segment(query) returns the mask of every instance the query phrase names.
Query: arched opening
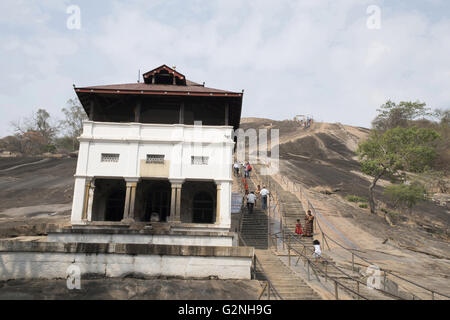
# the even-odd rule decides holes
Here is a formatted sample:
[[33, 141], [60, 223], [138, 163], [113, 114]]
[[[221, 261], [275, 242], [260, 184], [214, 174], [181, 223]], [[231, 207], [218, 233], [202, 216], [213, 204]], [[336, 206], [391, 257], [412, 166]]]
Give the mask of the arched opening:
[[194, 195], [193, 202], [193, 223], [214, 223], [214, 203], [213, 199], [209, 193], [205, 192], [200, 192]]
[[141, 221], [150, 222], [166, 222], [170, 214], [171, 192], [171, 185], [169, 181], [142, 180], [138, 185], [136, 200], [136, 209], [135, 216]]
[[93, 205], [92, 214], [92, 221], [112, 221], [116, 222], [122, 220], [125, 206], [126, 184], [123, 179], [95, 179], [95, 184]]
[[169, 85], [173, 84], [173, 79], [174, 75], [170, 74], [167, 70], [161, 70], [160, 72], [154, 75], [155, 77], [155, 84], [165, 84]]
[[106, 201], [106, 205], [105, 220], [108, 221], [121, 221], [123, 218], [125, 202], [125, 190], [121, 189], [117, 190], [115, 190], [111, 193], [109, 195]]

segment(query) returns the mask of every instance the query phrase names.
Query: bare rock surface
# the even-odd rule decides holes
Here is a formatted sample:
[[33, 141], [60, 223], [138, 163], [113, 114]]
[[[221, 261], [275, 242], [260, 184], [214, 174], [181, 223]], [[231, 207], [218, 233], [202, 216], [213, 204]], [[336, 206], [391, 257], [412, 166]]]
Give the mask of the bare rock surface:
[[100, 300], [253, 300], [258, 298], [258, 293], [261, 289], [260, 281], [252, 280], [197, 280], [161, 279], [115, 278], [99, 278], [95, 279], [81, 279], [81, 290], [68, 290], [65, 279], [53, 280], [13, 280], [0, 283], [0, 300]]

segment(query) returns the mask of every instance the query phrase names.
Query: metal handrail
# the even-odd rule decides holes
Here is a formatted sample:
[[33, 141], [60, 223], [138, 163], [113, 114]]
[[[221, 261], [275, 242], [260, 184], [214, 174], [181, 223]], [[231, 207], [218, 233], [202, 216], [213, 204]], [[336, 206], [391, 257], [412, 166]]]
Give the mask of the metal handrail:
[[[270, 301], [270, 291], [271, 289], [280, 300], [283, 300], [281, 296], [275, 288], [270, 280], [266, 278], [265, 283], [266, 281], [266, 285], [263, 289], [258, 298], [258, 300], [260, 300], [265, 291], [268, 285], [268, 298]], [[265, 273], [261, 263], [258, 258], [257, 260], [256, 254], [254, 254], [252, 264], [251, 272], [253, 276], [254, 279], [256, 279], [256, 265], [259, 264], [260, 268], [261, 269], [263, 273]], [[244, 239], [240, 236], [240, 240], [245, 245], [243, 246], [247, 246], [247, 245]]]
[[[269, 289], [268, 299], [270, 300], [270, 290], [272, 290], [275, 294], [276, 298], [277, 296], [279, 300], [284, 300], [273, 285], [271, 281], [266, 277], [266, 281], [268, 285]], [[255, 254], [254, 259], [255, 263], [255, 267], [254, 271], [256, 274], [256, 265], [259, 265], [260, 270], [265, 274], [266, 274], [262, 265], [258, 258], [257, 258]], [[259, 297], [260, 299], [264, 292], [264, 290], [263, 289], [263, 291]]]
[[[372, 264], [371, 262], [357, 254], [351, 249], [345, 247], [332, 238], [324, 232], [320, 224], [316, 210], [305, 194], [301, 190], [301, 186], [291, 181], [292, 189], [297, 189], [303, 198], [305, 198], [308, 204], [308, 208], [313, 210], [316, 222], [319, 230], [322, 235], [323, 243], [327, 245], [328, 249], [330, 249], [327, 239], [330, 239], [331, 241], [352, 254], [352, 270], [354, 270], [354, 257], [356, 256], [367, 263]], [[280, 232], [269, 234], [270, 239], [273, 235], [282, 234], [282, 238], [283, 250], [286, 244], [284, 240], [285, 236], [285, 230], [282, 212], [283, 213], [282, 204], [279, 200], [280, 198], [276, 190], [271, 190], [271, 193], [276, 197], [275, 206], [271, 209], [278, 211], [280, 218]], [[385, 280], [387, 273], [428, 291], [432, 294], [433, 300], [435, 294], [447, 297], [447, 295], [438, 292], [424, 287], [409, 280], [396, 275], [389, 271], [380, 268], [380, 270], [385, 272]], [[327, 265], [330, 265], [350, 279], [357, 282], [359, 287], [359, 283], [366, 287], [367, 284], [358, 279], [354, 278], [327, 260]], [[392, 297], [396, 299], [403, 299], [403, 298], [382, 289], [372, 288], [384, 294]], [[293, 250], [301, 256], [305, 256], [289, 245], [288, 248]], [[255, 169], [254, 175], [261, 183], [262, 181]], [[295, 237], [294, 238], [296, 241], [304, 246], [304, 248], [310, 250], [304, 244]], [[283, 183], [288, 187], [290, 187], [288, 183], [284, 181], [285, 177], [281, 176]], [[346, 286], [340, 283], [337, 283], [344, 288], [346, 288]], [[289, 235], [290, 231], [287, 231], [289, 238], [293, 235]], [[319, 267], [320, 273], [324, 273]], [[310, 261], [306, 256], [305, 258]], [[278, 239], [277, 235], [275, 238]], [[270, 209], [269, 214], [270, 216]]]
[[[367, 284], [356, 278], [350, 275], [340, 268], [338, 267], [327, 259], [322, 256], [321, 259], [323, 260], [329, 265], [347, 277], [352, 280], [357, 281], [364, 286], [368, 287]], [[289, 236], [295, 240], [295, 241], [303, 246], [305, 251], [309, 250], [312, 254], [314, 251], [310, 249], [303, 243], [291, 232], [289, 232], [288, 235]], [[390, 296], [397, 299], [403, 300], [403, 298], [384, 290], [373, 287], [373, 289], [374, 289], [382, 293]]]
[[[313, 271], [316, 270], [320, 273], [324, 274], [326, 279], [328, 278], [333, 280], [335, 283], [335, 296], [338, 300], [338, 286], [340, 286], [352, 293], [363, 299], [368, 300], [368, 298], [364, 297], [359, 293], [350, 288], [349, 288], [337, 280], [332, 277], [328, 276], [327, 273], [322, 270], [317, 266], [307, 257], [298, 251], [294, 248], [292, 248], [290, 244], [287, 244], [288, 250], [292, 250], [298, 254], [304, 257], [308, 262], [308, 266], [314, 266]], [[277, 235], [281, 233], [282, 244], [284, 250], [285, 244], [285, 239], [284, 241], [285, 236], [284, 232], [285, 232], [283, 225], [284, 225], [283, 220], [283, 215], [281, 214], [282, 210], [281, 206], [282, 206], [281, 202], [279, 201], [280, 197], [276, 191], [272, 191], [275, 195], [276, 200], [275, 205], [272, 209], [278, 208], [277, 212], [279, 213], [280, 219], [280, 227], [281, 231], [273, 234], [269, 233], [269, 237], [275, 236], [276, 239], [280, 238]], [[256, 263], [258, 262], [262, 270], [264, 269], [255, 255], [254, 259], [255, 263], [254, 264], [254, 270], [256, 270]], [[353, 279], [353, 280], [357, 282], [359, 290], [359, 283], [357, 279]], [[345, 275], [351, 279], [353, 278], [343, 272]], [[264, 287], [263, 291], [260, 296], [261, 297], [266, 287]], [[288, 232], [288, 237], [292, 236]], [[268, 285], [274, 288], [272, 284]], [[241, 241], [245, 244], [244, 240]], [[299, 242], [303, 245], [305, 244]], [[329, 263], [327, 260], [327, 264]]]
[[[335, 285], [335, 298], [338, 299], [338, 287], [340, 286], [351, 293], [352, 293], [358, 296], [358, 298], [363, 298], [361, 299], [369, 300], [369, 299], [358, 292], [350, 288], [343, 284], [335, 278], [331, 276], [330, 276], [324, 271], [320, 268], [305, 255], [300, 252], [294, 248], [293, 249], [289, 243], [287, 245], [288, 249], [292, 250], [302, 257], [307, 260], [308, 266], [308, 271], [310, 266], [313, 268], [313, 271], [317, 271], [325, 276], [325, 278], [334, 281]], [[286, 241], [282, 238], [280, 239], [284, 242]], [[351, 279], [354, 280], [358, 283], [360, 283], [355, 279]], [[275, 236], [275, 238], [280, 238], [276, 236]], [[290, 258], [289, 256], [289, 260], [290, 262]], [[317, 273], [316, 276], [317, 278]]]
[[[301, 190], [302, 186], [297, 183], [287, 180], [284, 176], [280, 176], [284, 184], [289, 188], [289, 183], [284, 180], [291, 182], [293, 190], [297, 187], [302, 196], [307, 200], [308, 205], [314, 212], [315, 220], [317, 221], [317, 225], [328, 248], [330, 248], [327, 242], [326, 243], [327, 239], [331, 240], [331, 241], [352, 254], [352, 270], [354, 265], [353, 256], [355, 256], [369, 264], [372, 265], [373, 263], [361, 256], [355, 253], [353, 249], [346, 248], [323, 231], [320, 225], [318, 216], [315, 208], [306, 196]], [[425, 290], [431, 293], [433, 301], [436, 295], [442, 296], [450, 299], [450, 296], [435, 290], [427, 288], [417, 283], [397, 275], [391, 271], [379, 268], [381, 272], [382, 271], [387, 275], [391, 275], [397, 278], [407, 282], [415, 286]]]

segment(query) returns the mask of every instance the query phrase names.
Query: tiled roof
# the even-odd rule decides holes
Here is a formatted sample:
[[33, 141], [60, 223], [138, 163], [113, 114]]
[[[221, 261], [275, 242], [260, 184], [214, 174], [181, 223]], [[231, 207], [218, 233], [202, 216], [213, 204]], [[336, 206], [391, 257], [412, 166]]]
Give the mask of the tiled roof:
[[154, 84], [137, 83], [121, 84], [95, 86], [74, 88], [76, 92], [93, 92], [106, 91], [104, 92], [113, 91], [111, 92], [125, 91], [124, 93], [131, 91], [135, 93], [154, 92], [164, 93], [162, 92], [172, 93], [176, 92], [183, 93], [204, 93], [208, 94], [208, 93], [225, 95], [241, 95], [241, 93], [234, 92], [211, 88], [205, 87], [197, 83], [187, 80], [185, 85]]

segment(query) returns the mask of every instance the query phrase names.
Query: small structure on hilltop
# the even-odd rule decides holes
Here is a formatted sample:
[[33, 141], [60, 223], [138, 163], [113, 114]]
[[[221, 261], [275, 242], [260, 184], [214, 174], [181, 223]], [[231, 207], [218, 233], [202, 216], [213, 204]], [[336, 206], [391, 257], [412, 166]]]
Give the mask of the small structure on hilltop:
[[300, 125], [301, 126], [305, 128], [305, 129], [310, 127], [312, 125], [313, 121], [313, 117], [309, 115], [297, 115], [294, 117], [294, 121], [297, 121]]
[[[46, 272], [44, 266], [50, 267], [56, 254], [65, 253], [64, 258], [57, 259], [61, 265], [79, 263], [83, 272], [121, 276], [125, 274], [136, 273], [152, 276], [168, 276], [204, 278], [213, 277], [224, 279], [249, 279], [254, 248], [238, 247], [237, 233], [231, 232], [231, 208], [232, 160], [235, 143], [233, 131], [239, 128], [243, 93], [208, 88], [188, 80], [184, 75], [170, 67], [164, 65], [143, 74], [143, 83], [82, 87], [75, 87], [75, 91], [89, 118], [84, 124], [79, 150], [70, 227], [52, 230], [48, 235], [48, 242], [42, 242], [37, 245], [18, 243], [12, 248], [19, 262], [24, 259], [19, 253], [36, 251], [36, 256], [27, 256], [32, 270], [41, 277], [64, 277], [65, 268]], [[2, 279], [10, 277], [7, 271]], [[98, 258], [90, 258], [94, 252]], [[31, 275], [19, 275], [26, 278]]]

